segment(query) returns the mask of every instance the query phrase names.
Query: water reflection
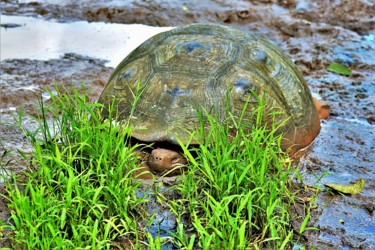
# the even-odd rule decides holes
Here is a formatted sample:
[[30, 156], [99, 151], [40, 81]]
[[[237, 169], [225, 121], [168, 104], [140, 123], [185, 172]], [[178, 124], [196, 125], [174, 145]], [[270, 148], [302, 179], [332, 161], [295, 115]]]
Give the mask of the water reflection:
[[[75, 53], [91, 57], [107, 60], [107, 66], [115, 67], [127, 54], [148, 38], [158, 33], [171, 29], [168, 27], [153, 27], [140, 24], [112, 24], [101, 22], [93, 22], [81, 21], [66, 23], [61, 23], [30, 17], [26, 17], [1, 15], [1, 60], [8, 59], [27, 59], [48, 60], [53, 58], [57, 58], [66, 53]], [[7, 27], [7, 24], [18, 25], [13, 28]]]

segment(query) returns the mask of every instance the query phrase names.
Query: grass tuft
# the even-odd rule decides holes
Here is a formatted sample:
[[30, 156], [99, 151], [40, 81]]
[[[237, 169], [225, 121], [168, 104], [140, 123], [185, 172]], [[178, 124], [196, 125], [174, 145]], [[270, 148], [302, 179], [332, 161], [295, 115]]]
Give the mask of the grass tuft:
[[[126, 120], [119, 124], [116, 118], [103, 121], [100, 114], [104, 107], [97, 103], [91, 104], [86, 97], [76, 90], [69, 94], [52, 95], [52, 100], [48, 106], [40, 100], [39, 130], [30, 132], [22, 126], [22, 111], [16, 120], [19, 127], [32, 142], [34, 149], [32, 155], [21, 154], [30, 164], [26, 178], [14, 175], [7, 181], [5, 198], [11, 211], [10, 223], [0, 226], [11, 230], [13, 248], [19, 249], [125, 249], [138, 249], [142, 248], [161, 249], [170, 244], [183, 249], [233, 249], [260, 248], [283, 249], [291, 246], [296, 232], [291, 226], [290, 207], [296, 195], [291, 190], [292, 176], [299, 176], [288, 157], [280, 148], [281, 135], [277, 135], [277, 125], [264, 126], [263, 107], [263, 101], [258, 99], [258, 110], [249, 116], [245, 108], [238, 118], [228, 111], [227, 120], [219, 122], [211, 113], [197, 111], [202, 125], [190, 135], [200, 142], [199, 147], [190, 147], [189, 143], [180, 145], [189, 163], [179, 182], [170, 188], [175, 190], [176, 195], [162, 200], [176, 217], [177, 227], [175, 232], [170, 232], [170, 237], [154, 236], [147, 229], [147, 225], [151, 225], [155, 215], [148, 215], [145, 206], [149, 198], [138, 194], [142, 183], [133, 177], [141, 164], [137, 152], [141, 145], [130, 145], [131, 125]], [[310, 215], [308, 212], [297, 234], [306, 230]], [[133, 94], [135, 102], [139, 99], [140, 90]], [[204, 129], [205, 124], [209, 124], [211, 130]], [[113, 105], [108, 108], [111, 117]]]
[[[242, 121], [244, 113], [239, 117], [235, 117], [229, 113], [229, 122], [220, 122], [207, 112], [198, 116], [202, 117], [206, 116], [210, 126], [210, 132], [206, 135], [202, 129], [191, 135], [200, 138], [200, 146], [192, 150], [182, 143], [180, 145], [191, 164], [181, 183], [177, 188], [184, 202], [172, 202], [171, 206], [180, 222], [186, 220], [192, 224], [192, 228], [180, 225], [177, 232], [174, 236], [179, 240], [179, 246], [190, 249], [191, 244], [191, 238], [186, 237], [188, 229], [195, 237], [195, 244], [204, 249], [244, 249], [248, 247], [260, 247], [279, 248], [292, 239], [293, 231], [290, 225], [289, 209], [292, 195], [288, 188], [291, 183], [290, 175], [296, 169], [292, 169], [287, 154], [280, 150], [281, 135], [276, 135], [277, 126], [269, 128], [263, 124], [263, 105], [262, 100], [258, 100], [258, 110], [248, 123]], [[231, 131], [235, 131], [235, 136], [231, 135]]]
[[132, 177], [132, 173], [139, 164], [134, 153], [136, 146], [128, 148], [127, 143], [130, 133], [130, 126], [115, 126], [113, 122], [107, 120], [103, 122], [100, 117], [101, 105], [89, 103], [84, 95], [80, 95], [77, 90], [74, 93], [54, 96], [49, 107], [40, 101], [40, 115], [37, 120], [40, 124], [38, 131], [27, 131], [21, 126], [22, 116], [18, 119], [21, 128], [33, 143], [34, 150], [31, 156], [24, 155], [31, 164], [25, 181], [14, 175], [6, 185], [7, 193], [6, 198], [9, 202], [8, 206], [12, 213], [9, 227], [14, 233], [14, 247], [33, 249], [76, 248], [109, 249], [116, 238], [126, 233], [135, 239], [138, 233], [137, 220], [143, 217], [141, 204], [147, 201], [142, 198], [137, 198], [136, 191], [140, 183]]

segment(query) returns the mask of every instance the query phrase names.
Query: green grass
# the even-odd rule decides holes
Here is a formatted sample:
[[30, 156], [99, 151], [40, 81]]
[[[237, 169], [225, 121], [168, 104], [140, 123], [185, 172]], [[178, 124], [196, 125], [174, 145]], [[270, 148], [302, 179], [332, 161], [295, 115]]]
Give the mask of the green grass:
[[[198, 246], [204, 249], [239, 249], [263, 247], [282, 249], [292, 240], [293, 231], [289, 224], [290, 217], [288, 211], [294, 195], [288, 189], [293, 171], [288, 160], [288, 156], [280, 150], [281, 136], [275, 136], [276, 127], [268, 128], [262, 125], [262, 100], [258, 100], [259, 110], [254, 116], [251, 123], [244, 122], [244, 115], [239, 117], [229, 116], [228, 122], [220, 123], [213, 117], [206, 114], [211, 130], [206, 136], [202, 130], [197, 132], [200, 139], [200, 147], [194, 150], [198, 156], [194, 158], [191, 151], [181, 143], [185, 154], [189, 159], [191, 166], [182, 183], [178, 187], [183, 201], [173, 202], [172, 208], [176, 215], [187, 215], [188, 219], [194, 228]], [[191, 242], [185, 235], [184, 226], [180, 224], [179, 232], [174, 236], [179, 239], [179, 246], [189, 248]], [[228, 142], [228, 137], [232, 137], [234, 139]], [[231, 134], [234, 130], [236, 135]]]
[[[49, 106], [40, 102], [40, 116], [37, 120], [40, 124], [39, 131], [28, 131], [22, 127], [22, 111], [18, 120], [18, 126], [33, 143], [34, 149], [32, 156], [23, 155], [30, 163], [26, 178], [13, 175], [6, 184], [6, 198], [12, 214], [8, 224], [1, 226], [1, 230], [11, 229], [10, 237], [15, 249], [122, 249], [119, 242], [124, 242], [128, 249], [141, 249], [146, 246], [150, 249], [159, 249], [171, 239], [160, 237], [153, 238], [145, 228], [153, 219], [144, 208], [148, 198], [135, 195], [142, 183], [133, 176], [140, 163], [136, 151], [143, 145], [128, 146], [132, 125], [125, 121], [119, 126], [115, 119], [103, 121], [100, 116], [101, 105], [88, 103], [87, 96], [75, 93], [54, 96]], [[251, 117], [251, 123], [246, 123], [242, 116], [236, 118], [228, 112], [228, 122], [220, 123], [206, 112], [198, 113], [202, 123], [207, 121], [212, 128], [207, 135], [201, 128], [191, 135], [200, 141], [200, 147], [194, 147], [181, 143], [183, 151], [189, 162], [188, 168], [175, 186], [169, 187], [178, 193], [172, 198], [164, 199], [164, 203], [176, 216], [178, 226], [171, 242], [182, 249], [259, 249], [263, 248], [282, 249], [296, 244], [296, 231], [290, 225], [291, 216], [289, 211], [296, 194], [291, 191], [292, 177], [298, 173], [291, 165], [287, 155], [280, 150], [281, 136], [275, 136], [276, 127], [267, 128], [262, 125], [262, 100], [258, 100], [260, 109]], [[304, 228], [310, 215], [307, 215], [303, 224]], [[47, 119], [50, 114], [53, 119]]]

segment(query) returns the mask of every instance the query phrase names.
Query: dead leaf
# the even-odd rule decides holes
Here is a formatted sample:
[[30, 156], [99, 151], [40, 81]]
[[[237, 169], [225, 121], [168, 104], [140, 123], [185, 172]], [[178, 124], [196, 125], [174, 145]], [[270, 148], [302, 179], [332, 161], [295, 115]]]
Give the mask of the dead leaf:
[[365, 186], [365, 182], [363, 178], [360, 178], [359, 181], [353, 184], [346, 185], [334, 184], [324, 184], [325, 186], [342, 193], [349, 194], [357, 194], [361, 192], [364, 188]]

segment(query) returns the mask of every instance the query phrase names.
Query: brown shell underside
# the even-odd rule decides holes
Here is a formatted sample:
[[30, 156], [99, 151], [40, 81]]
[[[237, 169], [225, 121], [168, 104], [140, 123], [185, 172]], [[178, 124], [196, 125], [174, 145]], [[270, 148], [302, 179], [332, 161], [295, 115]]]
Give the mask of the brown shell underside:
[[[310, 143], [319, 132], [320, 127], [317, 113], [314, 107], [309, 89], [300, 72], [287, 56], [279, 49], [264, 39], [256, 36], [222, 26], [205, 24], [194, 24], [161, 33], [151, 38], [142, 44], [123, 60], [113, 73], [98, 101], [108, 106], [115, 97], [120, 118], [128, 120], [137, 85], [141, 85], [142, 95], [137, 104], [132, 120], [133, 130], [133, 136], [144, 141], [169, 141], [176, 144], [176, 137], [183, 141], [187, 139], [186, 129], [192, 129], [199, 124], [195, 108], [212, 111], [221, 120], [225, 119], [226, 109], [226, 94], [229, 93], [231, 110], [234, 115], [238, 115], [243, 108], [246, 101], [250, 97], [250, 104], [247, 111], [250, 117], [251, 112], [257, 108], [256, 100], [251, 98], [251, 90], [266, 100], [264, 110], [266, 116], [276, 111], [281, 111], [286, 114], [278, 116], [279, 122], [291, 117], [282, 130], [285, 134], [284, 146], [288, 147], [295, 143], [303, 147]], [[104, 110], [103, 117], [109, 116]]]

